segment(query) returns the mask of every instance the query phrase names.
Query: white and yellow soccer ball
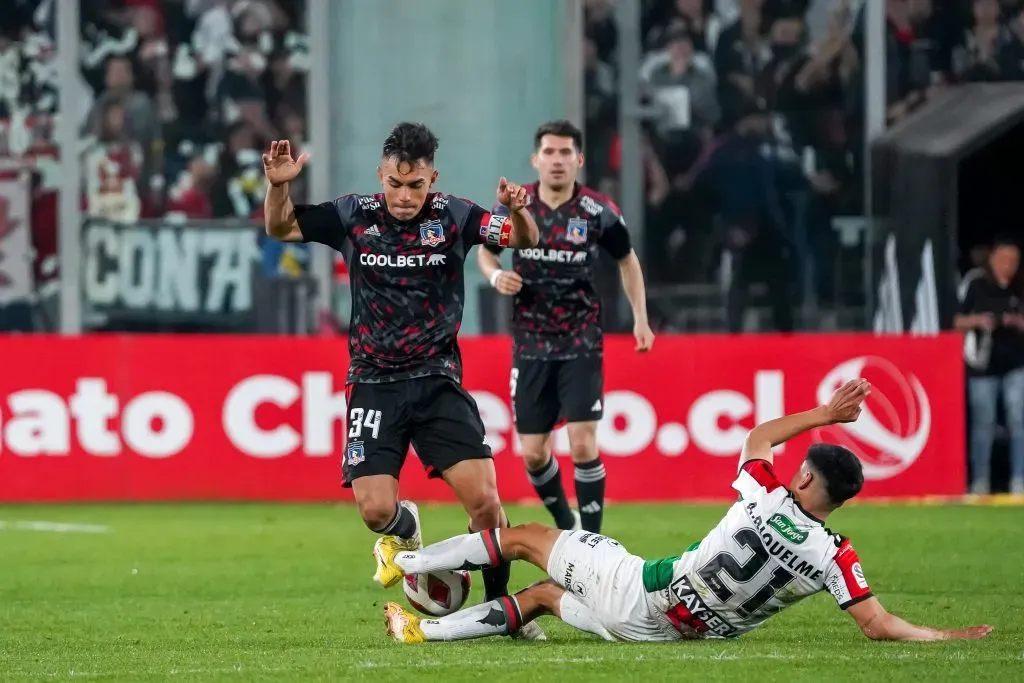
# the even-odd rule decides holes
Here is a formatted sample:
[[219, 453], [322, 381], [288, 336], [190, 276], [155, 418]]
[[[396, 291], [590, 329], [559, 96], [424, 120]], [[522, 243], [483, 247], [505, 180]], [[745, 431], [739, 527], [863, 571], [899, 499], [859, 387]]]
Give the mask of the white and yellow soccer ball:
[[458, 570], [454, 571], [443, 570], [420, 574], [407, 575], [404, 579], [403, 588], [409, 604], [418, 611], [428, 616], [439, 617], [448, 615], [460, 609], [469, 597], [471, 581], [469, 572]]

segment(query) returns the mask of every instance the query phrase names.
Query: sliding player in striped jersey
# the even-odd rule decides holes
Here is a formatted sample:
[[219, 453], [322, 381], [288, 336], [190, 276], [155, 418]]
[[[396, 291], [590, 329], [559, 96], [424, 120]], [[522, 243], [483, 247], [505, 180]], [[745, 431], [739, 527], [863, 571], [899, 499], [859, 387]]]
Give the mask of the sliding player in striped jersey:
[[583, 531], [561, 531], [534, 524], [455, 537], [413, 552], [385, 544], [377, 546], [378, 575], [385, 586], [395, 585], [403, 575], [446, 569], [477, 569], [510, 560], [525, 560], [545, 570], [550, 579], [505, 597], [437, 619], [421, 619], [394, 603], [388, 603], [384, 612], [389, 634], [399, 642], [414, 643], [510, 634], [540, 615], [553, 614], [574, 627], [614, 641], [658, 641], [736, 637], [761, 625], [767, 618], [817, 592], [828, 591], [868, 637], [877, 640], [981, 639], [992, 631], [988, 625], [949, 631], [913, 625], [886, 611], [870, 589], [851, 541], [824, 527], [825, 517], [860, 491], [864, 477], [859, 460], [848, 449], [828, 444], [813, 444], [787, 490], [774, 475], [771, 448], [813, 428], [856, 420], [871, 387], [865, 380], [855, 380], [839, 388], [826, 406], [772, 420], [752, 429], [744, 444], [739, 473], [732, 486], [741, 495], [710, 534], [678, 555], [648, 562], [629, 553], [615, 539]]

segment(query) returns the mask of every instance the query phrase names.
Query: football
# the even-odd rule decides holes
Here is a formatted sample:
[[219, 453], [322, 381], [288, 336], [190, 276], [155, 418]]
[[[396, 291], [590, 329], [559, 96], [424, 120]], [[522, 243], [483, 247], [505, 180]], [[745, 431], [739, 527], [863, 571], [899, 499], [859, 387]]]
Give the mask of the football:
[[411, 606], [425, 615], [437, 617], [448, 615], [460, 609], [465, 603], [469, 595], [471, 583], [470, 574], [465, 571], [450, 571], [446, 570], [406, 576], [403, 582], [404, 592]]

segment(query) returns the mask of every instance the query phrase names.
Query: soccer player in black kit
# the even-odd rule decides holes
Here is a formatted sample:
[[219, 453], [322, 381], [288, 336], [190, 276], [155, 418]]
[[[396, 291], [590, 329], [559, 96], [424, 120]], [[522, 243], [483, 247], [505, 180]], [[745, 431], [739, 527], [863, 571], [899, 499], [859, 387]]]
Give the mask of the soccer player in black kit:
[[[514, 416], [529, 479], [559, 528], [600, 532], [604, 506], [605, 472], [596, 445], [597, 424], [603, 413], [603, 341], [600, 302], [593, 283], [598, 246], [617, 261], [624, 290], [632, 308], [637, 352], [649, 351], [655, 339], [647, 319], [645, 287], [641, 268], [619, 209], [611, 199], [575, 182], [583, 162], [581, 131], [568, 121], [551, 121], [536, 130], [532, 160], [540, 181], [526, 185], [529, 209], [541, 229], [539, 247], [514, 252], [512, 271], [502, 271], [499, 259], [501, 245], [488, 244], [478, 252], [478, 264], [483, 274], [500, 293], [513, 296], [514, 365], [510, 382]], [[570, 508], [557, 463], [551, 452], [551, 432], [563, 418], [567, 423], [579, 514]]]
[[[318, 205], [292, 205], [288, 183], [298, 175], [309, 155], [292, 158], [288, 140], [274, 142], [262, 159], [269, 184], [265, 202], [265, 225], [268, 236], [285, 241], [320, 242], [344, 254], [353, 289], [349, 347], [351, 359], [347, 377], [348, 431], [343, 462], [343, 486], [351, 487], [362, 519], [371, 530], [396, 539], [404, 549], [422, 547], [418, 510], [412, 502], [398, 500], [398, 477], [411, 442], [430, 476], [444, 478], [470, 516], [470, 529], [479, 531], [508, 524], [498, 496], [492, 454], [485, 442], [484, 427], [475, 402], [462, 386], [462, 362], [457, 340], [464, 307], [464, 263], [469, 250], [477, 244], [521, 248], [537, 244], [538, 227], [527, 209], [524, 189], [501, 178], [496, 195], [506, 214], [498, 215], [466, 200], [431, 191], [439, 175], [433, 164], [439, 140], [422, 124], [400, 123], [385, 140], [378, 175], [384, 192], [367, 195], [350, 194]], [[482, 570], [487, 600], [507, 595], [509, 567]], [[524, 628], [516, 635], [529, 639], [544, 638], [541, 630]]]

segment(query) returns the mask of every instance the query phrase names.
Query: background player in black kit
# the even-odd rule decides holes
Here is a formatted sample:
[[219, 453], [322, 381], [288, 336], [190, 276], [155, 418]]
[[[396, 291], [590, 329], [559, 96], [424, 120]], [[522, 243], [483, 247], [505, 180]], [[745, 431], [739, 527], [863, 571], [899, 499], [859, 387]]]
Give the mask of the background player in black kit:
[[[265, 202], [265, 227], [269, 236], [286, 241], [319, 242], [343, 253], [349, 268], [353, 294], [349, 344], [351, 360], [348, 372], [348, 431], [343, 464], [344, 485], [352, 488], [361, 517], [371, 530], [400, 539], [403, 548], [414, 549], [422, 546], [417, 506], [398, 499], [398, 477], [411, 442], [430, 476], [444, 478], [469, 513], [471, 531], [508, 524], [498, 497], [495, 470], [476, 403], [462, 387], [462, 363], [457, 338], [464, 307], [464, 261], [473, 244], [528, 248], [538, 242], [538, 227], [525, 206], [525, 190], [501, 178], [496, 197], [509, 216], [497, 216], [472, 202], [431, 191], [438, 176], [433, 164], [438, 141], [431, 131], [421, 124], [398, 124], [384, 142], [378, 174], [384, 193], [371, 195], [348, 195], [317, 205], [292, 205], [288, 183], [298, 175], [309, 155], [292, 160], [289, 141], [274, 142], [263, 160], [269, 186]], [[508, 565], [483, 572], [487, 600], [507, 594]], [[520, 629], [519, 637], [543, 638], [540, 629]]]
[[643, 274], [618, 207], [609, 198], [575, 182], [583, 162], [581, 131], [568, 121], [553, 121], [540, 126], [535, 135], [532, 161], [540, 181], [526, 185], [529, 209], [540, 227], [539, 247], [514, 252], [512, 272], [502, 270], [498, 256], [502, 245], [490, 245], [478, 251], [478, 264], [483, 274], [500, 293], [513, 296], [514, 366], [510, 382], [516, 426], [531, 483], [561, 529], [570, 529], [577, 525], [576, 513], [569, 506], [556, 460], [551, 454], [551, 432], [561, 418], [567, 421], [580, 521], [584, 530], [600, 532], [604, 505], [605, 473], [596, 445], [597, 424], [603, 413], [603, 336], [599, 298], [594, 288], [594, 267], [599, 246], [618, 262], [624, 290], [632, 308], [637, 352], [649, 350], [655, 338], [648, 324]]

